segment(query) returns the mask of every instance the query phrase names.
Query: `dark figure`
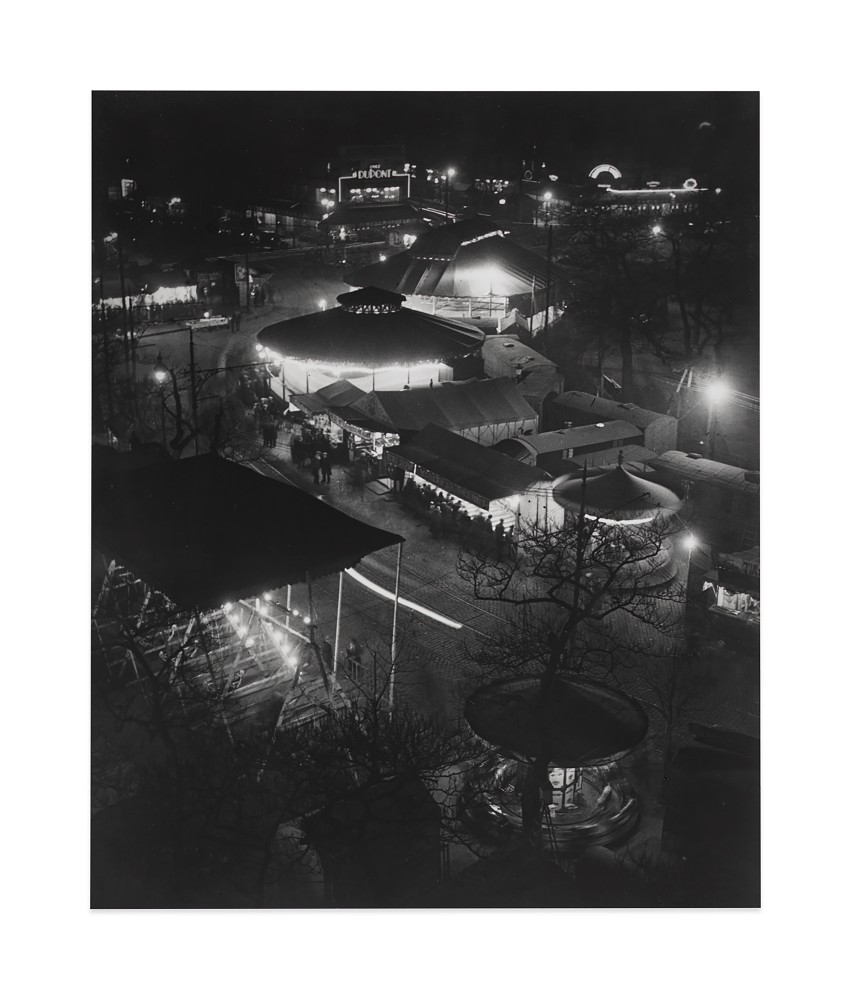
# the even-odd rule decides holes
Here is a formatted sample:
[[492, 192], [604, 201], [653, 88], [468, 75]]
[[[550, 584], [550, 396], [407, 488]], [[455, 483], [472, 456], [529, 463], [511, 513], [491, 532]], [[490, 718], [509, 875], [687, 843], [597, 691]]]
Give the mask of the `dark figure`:
[[321, 455], [321, 462], [322, 480], [323, 484], [330, 484], [331, 480], [331, 474], [332, 470], [331, 457], [329, 451], [323, 451]]
[[360, 681], [362, 672], [362, 649], [357, 639], [353, 638], [348, 645], [346, 653], [347, 663], [347, 670], [352, 680]]
[[334, 656], [332, 644], [328, 636], [326, 636], [321, 645], [321, 655], [323, 663], [327, 673], [331, 674], [334, 669]]
[[497, 556], [499, 559], [503, 559], [505, 548], [505, 530], [503, 522], [499, 522], [494, 531], [495, 544]]
[[320, 485], [320, 476], [322, 457], [321, 452], [317, 451], [311, 455], [310, 465], [313, 475], [313, 481], [315, 485]]

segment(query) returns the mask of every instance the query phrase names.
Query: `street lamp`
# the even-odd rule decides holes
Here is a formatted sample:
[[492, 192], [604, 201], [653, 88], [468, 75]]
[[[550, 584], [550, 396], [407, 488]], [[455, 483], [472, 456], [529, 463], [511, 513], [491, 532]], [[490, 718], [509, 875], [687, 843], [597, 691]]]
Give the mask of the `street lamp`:
[[449, 192], [450, 182], [456, 172], [454, 167], [449, 167], [444, 177], [445, 181], [445, 210], [446, 220], [449, 221]]
[[161, 408], [161, 430], [163, 447], [167, 447], [166, 428], [166, 408], [164, 386], [165, 381], [168, 376], [168, 372], [163, 361], [161, 353], [158, 353], [157, 359], [154, 368], [154, 376], [160, 388]]
[[545, 202], [545, 220], [547, 225], [551, 224], [550, 223], [550, 203], [553, 196], [551, 191], [546, 191], [543, 195], [543, 199]]
[[655, 235], [660, 235], [663, 231], [661, 225], [657, 224], [652, 227], [652, 233]]
[[730, 389], [725, 381], [719, 379], [710, 383], [706, 390], [708, 401], [708, 418], [706, 430], [706, 442], [707, 458], [714, 459], [715, 445], [717, 433], [717, 421], [718, 407], [730, 394]]

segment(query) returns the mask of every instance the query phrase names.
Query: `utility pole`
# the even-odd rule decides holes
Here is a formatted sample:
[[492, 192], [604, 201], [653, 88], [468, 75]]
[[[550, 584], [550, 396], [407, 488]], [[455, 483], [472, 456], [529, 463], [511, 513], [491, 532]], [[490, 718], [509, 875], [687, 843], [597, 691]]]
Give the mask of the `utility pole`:
[[191, 400], [195, 450], [195, 455], [199, 456], [199, 432], [197, 406], [197, 392], [193, 334], [193, 328], [190, 324], [189, 331], [190, 367], [191, 391]]
[[549, 218], [547, 229], [547, 275], [545, 305], [545, 317], [543, 331], [543, 348], [547, 348], [547, 338], [549, 326], [550, 302], [551, 269], [552, 253], [552, 226]]

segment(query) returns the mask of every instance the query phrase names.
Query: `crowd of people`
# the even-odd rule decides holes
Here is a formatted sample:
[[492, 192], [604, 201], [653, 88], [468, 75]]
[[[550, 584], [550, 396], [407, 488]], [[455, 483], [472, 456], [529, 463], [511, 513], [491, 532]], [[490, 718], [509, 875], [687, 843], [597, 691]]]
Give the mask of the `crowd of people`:
[[512, 552], [513, 542], [513, 527], [506, 528], [500, 521], [495, 524], [485, 515], [471, 516], [459, 500], [454, 500], [427, 484], [419, 485], [411, 478], [406, 478], [399, 491], [402, 503], [408, 509], [425, 519], [433, 537], [451, 537], [459, 541], [464, 548], [500, 559]]
[[311, 467], [314, 485], [325, 485], [331, 483], [334, 447], [328, 435], [324, 432], [303, 424], [300, 436], [294, 435], [291, 439], [291, 457], [297, 468]]

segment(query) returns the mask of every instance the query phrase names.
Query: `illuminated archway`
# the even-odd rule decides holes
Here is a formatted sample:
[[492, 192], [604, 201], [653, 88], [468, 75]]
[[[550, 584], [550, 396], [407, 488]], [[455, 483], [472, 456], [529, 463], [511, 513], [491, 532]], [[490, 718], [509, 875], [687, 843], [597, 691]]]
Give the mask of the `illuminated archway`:
[[620, 179], [622, 176], [621, 172], [615, 166], [608, 164], [600, 164], [591, 170], [588, 176], [594, 180], [598, 178], [601, 173], [609, 173], [616, 179]]

